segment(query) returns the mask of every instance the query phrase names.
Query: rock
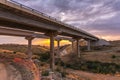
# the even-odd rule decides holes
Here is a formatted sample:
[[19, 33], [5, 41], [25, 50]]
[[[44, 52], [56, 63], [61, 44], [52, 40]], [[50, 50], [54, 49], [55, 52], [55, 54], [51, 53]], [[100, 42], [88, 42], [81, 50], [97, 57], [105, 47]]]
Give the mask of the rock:
[[5, 53], [4, 55], [3, 53], [3, 56], [0, 52], [0, 80], [40, 80], [40, 75], [39, 70], [36, 66], [32, 60], [23, 58], [19, 57], [21, 58], [17, 57], [15, 57], [14, 55], [14, 58], [12, 53], [12, 57], [7, 55], [7, 58]]
[[0, 80], [22, 80], [22, 75], [20, 73], [14, 66], [5, 64], [4, 63], [0, 63]]

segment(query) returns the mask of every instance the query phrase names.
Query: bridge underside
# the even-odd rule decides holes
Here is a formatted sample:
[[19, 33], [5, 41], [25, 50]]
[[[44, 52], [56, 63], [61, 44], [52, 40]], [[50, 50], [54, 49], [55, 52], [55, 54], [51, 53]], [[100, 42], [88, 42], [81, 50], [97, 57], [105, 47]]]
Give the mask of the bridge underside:
[[73, 37], [77, 38], [76, 37], [80, 38], [78, 37], [87, 38], [93, 40], [98, 40], [98, 38], [86, 32], [75, 28], [69, 25], [65, 24], [62, 23], [62, 22], [54, 20], [50, 18], [49, 18], [37, 13], [34, 10], [33, 12], [25, 8], [26, 7], [19, 6], [10, 2], [3, 0], [1, 1], [0, 2], [0, 25], [3, 26], [15, 28], [24, 29], [32, 31], [43, 32], [45, 33], [53, 31], [60, 35]]

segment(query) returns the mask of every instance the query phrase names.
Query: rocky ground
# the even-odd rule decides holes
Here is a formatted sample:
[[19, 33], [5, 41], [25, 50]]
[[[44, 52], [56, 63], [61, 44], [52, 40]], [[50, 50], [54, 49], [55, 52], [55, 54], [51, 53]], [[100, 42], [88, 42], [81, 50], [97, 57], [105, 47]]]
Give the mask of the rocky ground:
[[9, 53], [0, 53], [0, 80], [40, 80], [39, 74], [39, 70], [36, 66], [32, 60], [28, 59], [26, 55], [21, 53], [17, 54]]

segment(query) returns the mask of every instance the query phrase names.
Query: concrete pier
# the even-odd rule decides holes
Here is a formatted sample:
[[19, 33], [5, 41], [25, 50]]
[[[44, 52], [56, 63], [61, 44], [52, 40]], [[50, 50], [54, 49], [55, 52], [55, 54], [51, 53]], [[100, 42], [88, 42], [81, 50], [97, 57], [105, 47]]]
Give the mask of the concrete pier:
[[54, 33], [51, 33], [50, 36], [50, 67], [53, 72], [54, 72], [55, 67], [55, 63], [54, 50]]
[[72, 51], [70, 52], [74, 53], [75, 49], [74, 51], [74, 41], [76, 40], [73, 39], [68, 41], [72, 42], [71, 43], [71, 44]]
[[28, 46], [26, 54], [27, 54], [29, 59], [33, 58], [32, 57], [32, 40], [35, 38], [31, 37], [25, 37], [26, 40], [28, 40]]
[[91, 41], [89, 40], [87, 40], [87, 50], [90, 51], [91, 49]]
[[77, 53], [79, 59], [80, 57], [80, 45], [78, 44], [80, 44], [79, 40], [81, 39], [76, 39], [77, 43], [76, 41], [77, 47]]
[[61, 39], [57, 39], [56, 42], [57, 40], [57, 55], [59, 59], [60, 57], [60, 43]]

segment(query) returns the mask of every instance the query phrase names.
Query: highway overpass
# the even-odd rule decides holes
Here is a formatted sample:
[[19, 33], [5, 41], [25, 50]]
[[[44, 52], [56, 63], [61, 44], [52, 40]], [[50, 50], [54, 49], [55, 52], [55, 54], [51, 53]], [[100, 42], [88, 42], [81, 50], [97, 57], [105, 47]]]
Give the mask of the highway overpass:
[[[50, 38], [50, 49], [51, 63], [50, 65], [52, 70], [54, 70], [54, 41], [56, 36], [59, 35], [70, 37], [71, 37], [77, 41], [77, 51], [78, 57], [80, 57], [79, 46], [79, 40], [82, 39], [88, 40], [88, 42], [93, 41], [97, 41], [100, 39], [95, 36], [87, 32], [73, 26], [69, 25], [57, 20], [58, 19], [53, 18], [38, 11], [23, 5], [14, 1], [0, 0], [0, 26], [18, 29], [24, 30], [31, 31], [35, 33], [42, 33]], [[31, 42], [33, 38], [33, 36], [30, 36], [26, 38], [28, 41], [29, 47], [28, 45], [29, 51], [30, 54], [31, 52]], [[90, 47], [90, 43], [88, 46], [88, 50]], [[1, 28], [1, 32], [2, 34], [2, 30]], [[28, 34], [27, 32], [26, 35]], [[12, 36], [12, 33], [11, 34]]]

